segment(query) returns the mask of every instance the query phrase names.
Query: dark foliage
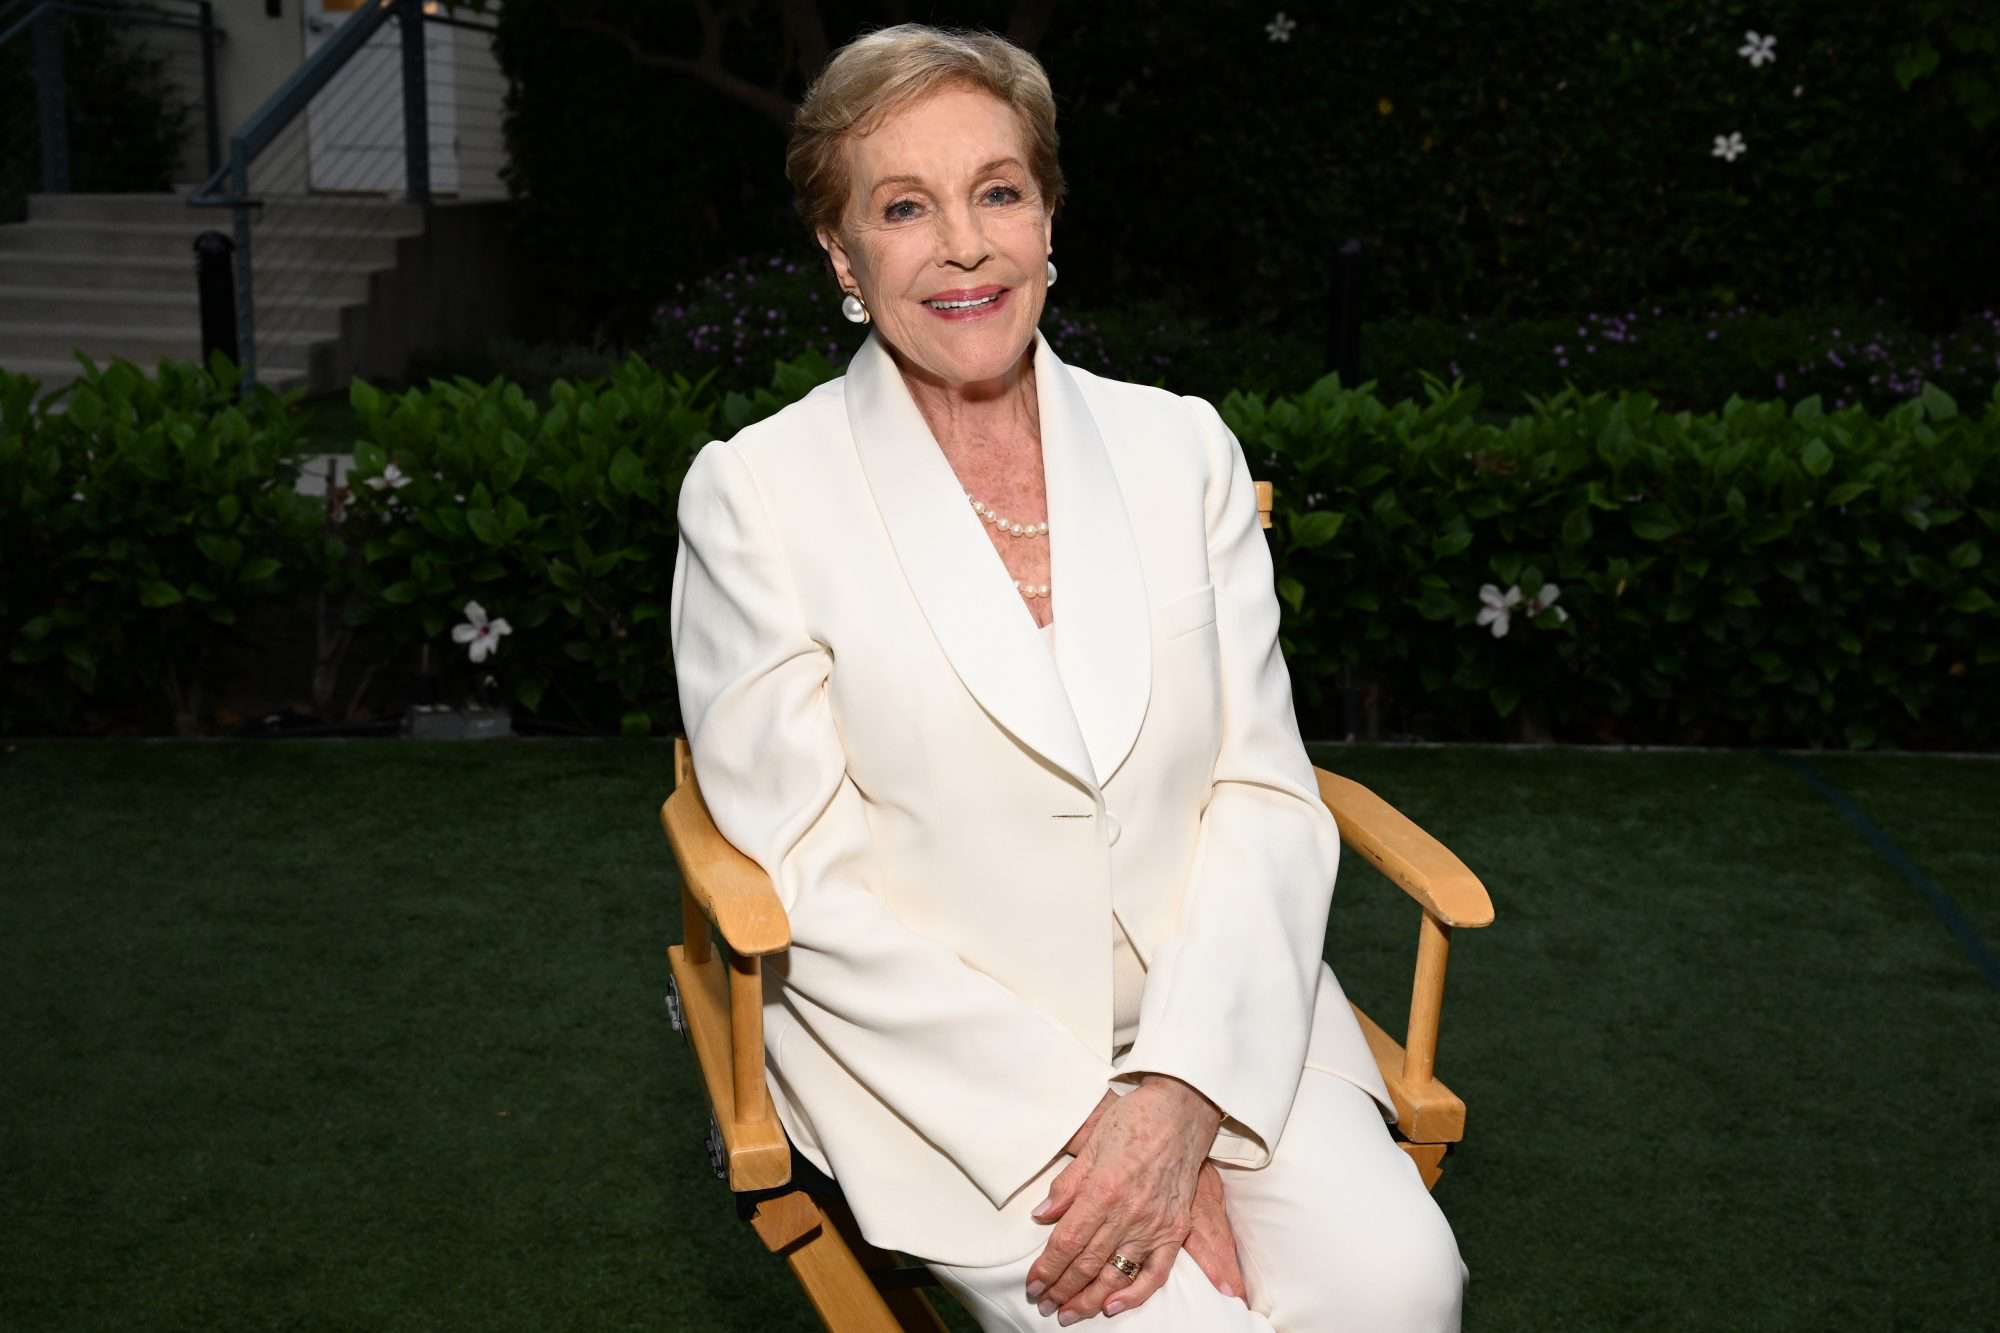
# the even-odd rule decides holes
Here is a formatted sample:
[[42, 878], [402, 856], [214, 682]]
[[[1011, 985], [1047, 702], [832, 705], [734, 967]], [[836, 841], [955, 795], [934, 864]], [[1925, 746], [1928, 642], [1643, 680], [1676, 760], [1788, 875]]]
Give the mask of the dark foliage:
[[[1227, 328], [1258, 327], [1318, 338], [1331, 249], [1350, 235], [1370, 246], [1370, 316], [1556, 316], [1657, 304], [1764, 308], [1881, 299], [1929, 329], [1950, 327], [2000, 289], [2000, 138], [1972, 93], [1993, 86], [1989, 23], [1865, 3], [1647, 3], [1611, 11], [1576, 0], [1540, 0], [1527, 7], [1426, 0], [1392, 11], [1341, 3], [1312, 9], [1282, 43], [1266, 36], [1270, 7], [1237, 2], [1167, 5], [1107, 0], [1057, 11], [1039, 51], [1058, 90], [1072, 195], [1056, 236], [1068, 299], [1092, 310], [1159, 302]], [[604, 325], [631, 336], [672, 286], [749, 251], [787, 245], [812, 258], [791, 216], [775, 120], [682, 74], [637, 63], [616, 40], [562, 26], [549, 0], [526, 0], [503, 11], [503, 59], [515, 81], [514, 152], [526, 223], [571, 297], [573, 334]], [[750, 5], [750, 20], [730, 27], [723, 58], [750, 82], [796, 96], [801, 86], [776, 5]], [[701, 45], [691, 7], [625, 2], [591, 8], [651, 50], [688, 55]], [[820, 18], [833, 41], [892, 18], [888, 6], [826, 4]], [[1003, 27], [1005, 5], [936, 3], [910, 17]], [[1778, 35], [1775, 62], [1754, 66], [1738, 52], [1750, 27]], [[1748, 150], [1733, 162], [1711, 155], [1714, 138], [1737, 132]]]
[[[77, 14], [66, 17], [64, 28], [64, 73], [72, 190], [79, 192], [165, 191], [171, 187], [179, 148], [193, 112], [166, 76], [167, 60], [134, 39], [135, 29], [108, 19]], [[36, 86], [32, 75], [31, 36], [26, 31], [0, 49], [0, 223], [24, 218], [27, 194], [40, 189], [41, 169]]]

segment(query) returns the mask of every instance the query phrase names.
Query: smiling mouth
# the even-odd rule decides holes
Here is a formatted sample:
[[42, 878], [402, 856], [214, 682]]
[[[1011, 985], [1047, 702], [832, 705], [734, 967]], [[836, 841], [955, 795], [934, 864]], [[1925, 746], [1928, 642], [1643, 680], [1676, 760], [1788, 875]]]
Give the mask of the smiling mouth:
[[1000, 299], [1004, 292], [996, 292], [986, 296], [972, 299], [952, 300], [927, 300], [921, 303], [932, 309], [946, 311], [959, 311], [973, 309], [989, 305]]

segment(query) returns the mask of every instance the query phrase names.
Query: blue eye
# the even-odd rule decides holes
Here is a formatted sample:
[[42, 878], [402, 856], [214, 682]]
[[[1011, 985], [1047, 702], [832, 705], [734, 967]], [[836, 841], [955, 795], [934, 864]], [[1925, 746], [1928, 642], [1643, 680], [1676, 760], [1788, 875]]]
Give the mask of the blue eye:
[[1007, 203], [1016, 202], [1022, 197], [1020, 191], [1010, 186], [995, 186], [988, 190], [986, 196], [989, 201], [993, 201], [995, 196], [1001, 196], [998, 202]]
[[[898, 200], [887, 206], [884, 210], [885, 220], [896, 221], [906, 220], [913, 216], [917, 205], [912, 200]], [[906, 212], [901, 210], [911, 210]]]

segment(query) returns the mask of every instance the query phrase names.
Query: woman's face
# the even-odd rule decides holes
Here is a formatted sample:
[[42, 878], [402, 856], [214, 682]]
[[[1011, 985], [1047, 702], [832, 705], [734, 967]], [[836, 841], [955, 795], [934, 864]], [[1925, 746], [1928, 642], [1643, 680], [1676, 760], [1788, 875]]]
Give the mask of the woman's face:
[[896, 110], [869, 134], [849, 137], [846, 147], [850, 194], [837, 232], [820, 233], [843, 289], [860, 293], [879, 332], [908, 372], [949, 387], [994, 381], [1010, 373], [1032, 341], [1046, 294], [1045, 265], [1051, 250], [1052, 221], [1030, 172], [1020, 118], [1008, 104], [983, 91], [948, 86]]

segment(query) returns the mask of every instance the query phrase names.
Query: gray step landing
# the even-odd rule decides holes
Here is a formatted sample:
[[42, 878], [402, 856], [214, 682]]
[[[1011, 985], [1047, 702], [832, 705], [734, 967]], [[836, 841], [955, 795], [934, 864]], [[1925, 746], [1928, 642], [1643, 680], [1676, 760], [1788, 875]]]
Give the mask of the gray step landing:
[[[195, 259], [190, 248], [184, 255], [173, 258], [133, 256], [106, 257], [56, 252], [16, 251], [0, 252], [0, 314], [8, 310], [7, 293], [17, 288], [114, 289], [142, 293], [184, 293], [192, 300], [196, 291]], [[261, 287], [276, 284], [286, 287], [313, 286], [313, 296], [359, 304], [368, 298], [368, 276], [380, 266], [362, 262], [313, 266], [309, 269], [253, 253], [253, 280]]]
[[[199, 330], [199, 298], [194, 292], [137, 292], [85, 288], [0, 286], [0, 319], [34, 323], [74, 323], [93, 326], [186, 326]], [[330, 338], [339, 335], [341, 307], [351, 303], [333, 299], [259, 300], [260, 318], [275, 329], [315, 330]]]
[[[53, 393], [82, 378], [84, 371], [75, 358], [26, 358], [8, 357], [0, 360], [0, 369], [13, 374], [26, 375], [39, 382], [38, 396]], [[259, 369], [259, 383], [282, 393], [295, 388], [306, 388], [309, 378], [302, 365]], [[137, 362], [138, 367], [150, 376], [157, 372], [157, 363]], [[109, 364], [113, 357], [100, 357], [93, 354], [93, 359], [101, 368]]]
[[[59, 361], [79, 347], [101, 365], [119, 357], [149, 368], [162, 359], [197, 360], [202, 355], [198, 324], [126, 325], [89, 325], [66, 322], [40, 323], [0, 319], [0, 366], [16, 370], [23, 361]], [[309, 332], [273, 332], [258, 338], [257, 355], [260, 367], [304, 369], [309, 347], [328, 340], [327, 335]]]
[[[211, 229], [229, 233], [233, 224], [230, 208], [192, 207], [184, 195], [176, 193], [29, 195], [28, 214], [30, 221], [138, 223], [182, 226], [191, 234]], [[360, 225], [364, 217], [368, 226], [385, 225], [402, 233], [413, 234], [423, 228], [423, 210], [416, 205], [378, 199], [313, 196], [272, 199], [252, 214], [267, 219], [308, 214], [326, 219], [328, 225]]]
[[[185, 254], [192, 265], [192, 242], [202, 228], [168, 225], [29, 221], [0, 227], [0, 278], [4, 278], [11, 256], [22, 253], [59, 254], [86, 257], [169, 257]], [[253, 237], [253, 264], [268, 256], [274, 263], [339, 263], [384, 268], [394, 265], [398, 232], [370, 227], [357, 230], [308, 225], [271, 230]]]

